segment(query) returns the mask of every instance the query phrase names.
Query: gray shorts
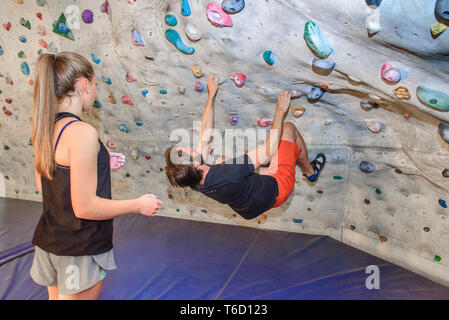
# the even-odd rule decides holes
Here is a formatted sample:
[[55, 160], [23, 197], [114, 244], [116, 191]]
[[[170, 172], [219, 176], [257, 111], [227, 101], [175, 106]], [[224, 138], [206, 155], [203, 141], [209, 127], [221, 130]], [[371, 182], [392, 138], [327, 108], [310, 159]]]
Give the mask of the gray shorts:
[[32, 278], [37, 284], [48, 287], [57, 285], [59, 294], [64, 295], [71, 295], [79, 293], [90, 288], [100, 281], [104, 279], [106, 275], [106, 270], [112, 270], [116, 269], [114, 257], [112, 249], [108, 252], [97, 255], [77, 256], [59, 256], [55, 255], [35, 246], [34, 260], [30, 272]]

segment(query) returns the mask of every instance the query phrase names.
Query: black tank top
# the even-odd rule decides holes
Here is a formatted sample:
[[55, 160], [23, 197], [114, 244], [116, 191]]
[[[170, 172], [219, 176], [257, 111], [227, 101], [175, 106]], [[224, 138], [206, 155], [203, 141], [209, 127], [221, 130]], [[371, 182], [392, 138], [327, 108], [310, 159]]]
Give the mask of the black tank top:
[[[70, 179], [70, 167], [62, 166], [56, 164], [53, 180], [42, 178], [43, 209], [43, 213], [36, 228], [33, 238], [32, 243], [48, 252], [62, 256], [72, 256], [95, 255], [103, 253], [112, 249], [113, 219], [97, 221], [77, 218], [74, 213], [71, 202]], [[111, 199], [111, 185], [110, 162], [109, 153], [99, 138], [100, 150], [97, 157], [97, 186], [96, 195], [101, 198]], [[73, 122], [82, 120], [75, 115], [70, 113], [58, 113], [56, 121], [69, 117], [77, 118]], [[67, 125], [61, 130], [55, 148], [55, 152], [61, 135]]]

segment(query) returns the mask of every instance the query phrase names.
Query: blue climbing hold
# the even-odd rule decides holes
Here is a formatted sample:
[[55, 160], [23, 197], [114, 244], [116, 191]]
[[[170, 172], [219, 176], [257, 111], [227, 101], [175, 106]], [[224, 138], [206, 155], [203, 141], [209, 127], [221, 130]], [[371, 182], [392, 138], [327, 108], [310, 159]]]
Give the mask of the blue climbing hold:
[[245, 1], [243, 0], [225, 0], [222, 2], [222, 6], [223, 10], [229, 13], [237, 13], [243, 10], [245, 6]]
[[436, 14], [438, 17], [446, 22], [449, 22], [449, 0], [437, 0], [435, 10]]
[[108, 77], [102, 76], [101, 78], [103, 82], [104, 82], [109, 85], [113, 84], [112, 83], [111, 79]]
[[136, 126], [140, 127], [144, 124], [141, 122], [137, 121], [136, 124]]
[[166, 15], [165, 20], [166, 24], [172, 26], [176, 26], [178, 23], [177, 19], [174, 15], [170, 14], [168, 15]]
[[372, 6], [379, 7], [381, 4], [382, 0], [366, 0], [366, 2], [368, 6]]
[[128, 178], [131, 176], [130, 173], [126, 173], [125, 176]]
[[446, 208], [447, 208], [447, 205], [445, 200], [439, 199], [438, 201], [441, 207]]
[[192, 47], [187, 46], [181, 39], [179, 33], [176, 31], [172, 29], [168, 29], [165, 34], [166, 37], [168, 41], [172, 43], [177, 49], [186, 54], [193, 54], [196, 50]]
[[263, 53], [263, 57], [266, 63], [270, 65], [273, 65], [276, 61], [275, 57], [271, 50], [268, 50]]
[[19, 39], [20, 42], [24, 43], [28, 42], [27, 41], [26, 37], [22, 36], [20, 36]]
[[308, 98], [311, 100], [317, 100], [321, 98], [324, 94], [324, 90], [319, 87], [313, 86], [313, 88], [312, 86], [308, 95]]
[[160, 92], [159, 90], [160, 94], [167, 94], [167, 90], [160, 90]]
[[204, 213], [207, 213], [207, 210], [203, 209], [199, 210]]
[[302, 223], [303, 221], [303, 219], [293, 218], [293, 222], [296, 223]]
[[102, 105], [99, 101], [95, 100], [93, 104], [93, 107], [98, 109], [102, 107]]
[[376, 193], [376, 194], [380, 195], [382, 192], [378, 187], [375, 191]]
[[25, 75], [29, 75], [30, 71], [30, 69], [27, 63], [25, 62], [23, 62], [20, 67], [23, 74]]
[[375, 171], [376, 169], [375, 165], [367, 161], [362, 161], [359, 166], [359, 168], [362, 172], [366, 173], [370, 173]]
[[316, 56], [313, 60], [312, 65], [316, 68], [328, 71], [332, 70], [335, 66], [335, 62], [329, 59], [321, 59], [317, 57]]
[[146, 97], [149, 92], [149, 90], [147, 89], [143, 90], [142, 89], [142, 93], [143, 97]]
[[182, 0], [182, 3], [181, 12], [183, 16], [189, 16], [191, 15], [191, 11], [190, 6], [188, 0]]
[[120, 131], [128, 133], [129, 131], [129, 129], [127, 125], [125, 124], [121, 124], [120, 123], [119, 128]]
[[68, 30], [66, 25], [64, 25], [66, 24], [61, 22], [58, 27], [59, 31], [59, 32], [64, 33], [66, 33]]
[[0, 44], [0, 56], [4, 54], [4, 50], [2, 46]]
[[101, 62], [101, 58], [100, 60], [99, 58], [94, 55], [96, 54], [92, 54], [91, 56], [93, 61], [97, 64], [98, 64]]

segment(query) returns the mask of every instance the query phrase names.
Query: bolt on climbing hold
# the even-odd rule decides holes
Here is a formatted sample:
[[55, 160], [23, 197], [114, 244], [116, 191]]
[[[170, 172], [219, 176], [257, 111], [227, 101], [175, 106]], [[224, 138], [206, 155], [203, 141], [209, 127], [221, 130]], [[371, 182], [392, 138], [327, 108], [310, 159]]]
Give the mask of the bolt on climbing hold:
[[116, 104], [116, 100], [112, 92], [110, 92], [108, 96], [108, 101], [112, 104]]
[[291, 107], [291, 113], [295, 118], [299, 118], [300, 117], [304, 114], [306, 109], [304, 107], [300, 106], [295, 106]]
[[141, 37], [140, 33], [137, 29], [133, 29], [132, 32], [132, 40], [134, 45], [137, 46], [145, 46], [145, 44], [142, 38]]
[[172, 15], [173, 14], [169, 14], [165, 16], [165, 21], [167, 25], [172, 26], [176, 26], [178, 23], [176, 16]]
[[433, 37], [436, 38], [438, 37], [448, 29], [448, 27], [446, 24], [440, 23], [439, 23], [432, 25], [430, 28], [431, 32]]
[[430, 228], [429, 227], [425, 227], [422, 229], [426, 232], [429, 232], [430, 230]]
[[234, 126], [238, 124], [238, 120], [237, 116], [232, 116], [230, 119], [230, 123], [233, 127]]
[[445, 200], [439, 199], [438, 201], [441, 207], [446, 208], [447, 208], [447, 205]]
[[276, 62], [276, 58], [272, 51], [270, 50], [268, 50], [263, 53], [263, 57], [266, 63], [270, 65], [272, 65]]
[[381, 75], [382, 79], [389, 83], [396, 83], [400, 81], [402, 77], [401, 71], [397, 68], [394, 67], [390, 64], [386, 63], [382, 65], [381, 71]]
[[167, 29], [169, 30], [166, 30], [165, 35], [166, 39], [171, 43], [180, 51], [185, 54], [193, 54], [196, 50], [192, 47], [190, 47], [185, 44], [180, 37], [179, 33], [175, 30], [171, 29]]
[[104, 13], [108, 14], [109, 7], [109, 3], [108, 0], [107, 0], [101, 5], [100, 10], [103, 14]]
[[436, 255], [435, 254], [434, 259], [435, 261], [440, 262], [442, 259], [440, 256]]
[[86, 24], [90, 24], [93, 23], [94, 18], [93, 16], [93, 12], [90, 10], [87, 9], [82, 12], [82, 19]]
[[225, 0], [222, 2], [222, 6], [223, 10], [229, 13], [237, 13], [243, 10], [245, 6], [245, 1], [243, 0]]
[[303, 219], [294, 218], [292, 219], [294, 223], [302, 223], [303, 221]]
[[96, 55], [92, 53], [91, 56], [94, 63], [99, 64], [101, 61], [101, 59], [97, 57], [96, 56]]
[[321, 31], [317, 24], [312, 21], [309, 21], [305, 23], [304, 36], [306, 42], [309, 46], [318, 56], [323, 57], [327, 57], [334, 51], [330, 43]]
[[124, 105], [125, 104], [132, 106], [134, 105], [133, 102], [130, 97], [129, 97], [125, 95], [126, 96], [122, 96], [121, 101]]
[[342, 178], [342, 176], [333, 176], [333, 179], [337, 180], [341, 180]]
[[20, 66], [21, 72], [25, 75], [29, 75], [30, 73], [30, 69], [27, 63], [25, 62], [23, 62]]
[[409, 90], [405, 87], [397, 87], [393, 92], [397, 99], [398, 98], [400, 100], [409, 100], [411, 96]]
[[216, 3], [212, 2], [210, 2], [207, 7], [206, 9], [206, 13], [209, 20], [214, 26], [221, 27], [232, 27], [233, 25], [232, 19], [230, 15], [222, 9], [222, 7]]
[[350, 229], [353, 231], [357, 228], [353, 225], [350, 225]]
[[193, 73], [196, 78], [202, 78], [200, 77], [204, 76], [204, 72], [202, 71], [200, 66], [192, 66], [191, 69]]
[[360, 171], [361, 171], [365, 173], [371, 173], [375, 171], [376, 169], [375, 165], [367, 161], [362, 161], [359, 166]]
[[182, 0], [181, 10], [181, 14], [184, 16], [190, 16], [191, 14], [191, 10], [188, 0]]
[[129, 129], [127, 125], [125, 124], [121, 124], [120, 123], [119, 128], [120, 131], [128, 133], [129, 131]]
[[237, 87], [241, 87], [245, 84], [246, 76], [242, 73], [234, 73], [233, 78], [234, 81]]
[[129, 72], [126, 73], [126, 78], [127, 82], [136, 82], [137, 80], [137, 78]]
[[21, 18], [20, 23], [21, 25], [30, 30], [31, 28], [31, 26], [30, 21], [25, 19], [26, 18]]
[[185, 25], [184, 31], [188, 38], [192, 41], [197, 41], [201, 39], [203, 35], [202, 34], [193, 24], [189, 23], [186, 24], [188, 25]]
[[6, 24], [3, 24], [4, 29], [7, 31], [9, 31], [11, 27], [11, 22], [7, 22]]
[[159, 90], [160, 94], [165, 94], [163, 95], [167, 94], [167, 90], [160, 90], [160, 92]]
[[376, 194], [380, 195], [382, 192], [378, 187], [375, 191], [376, 193]]
[[379, 236], [379, 238], [380, 242], [385, 243], [383, 242], [387, 242], [388, 239], [387, 238], [383, 236]]
[[423, 86], [418, 86], [417, 91], [417, 95], [419, 100], [426, 105], [441, 111], [449, 111], [449, 95], [440, 91], [433, 90]]
[[442, 171], [442, 175], [447, 178], [448, 176], [449, 178], [449, 169], [445, 169]]
[[102, 105], [99, 101], [95, 100], [93, 104], [93, 107], [98, 109], [102, 107]]
[[198, 92], [200, 92], [204, 91], [204, 86], [201, 81], [196, 81], [195, 84], [194, 90]]

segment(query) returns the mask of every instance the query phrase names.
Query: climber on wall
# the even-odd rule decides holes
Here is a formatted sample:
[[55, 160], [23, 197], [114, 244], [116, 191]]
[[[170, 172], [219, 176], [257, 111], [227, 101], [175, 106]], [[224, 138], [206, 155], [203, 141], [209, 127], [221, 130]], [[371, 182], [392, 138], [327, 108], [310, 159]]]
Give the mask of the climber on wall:
[[[206, 106], [201, 119], [200, 138], [196, 149], [172, 146], [165, 151], [166, 167], [166, 174], [172, 186], [177, 187], [189, 187], [223, 204], [227, 204], [236, 212], [246, 219], [252, 219], [273, 208], [280, 207], [287, 199], [295, 186], [295, 167], [297, 163], [303, 174], [309, 181], [313, 182], [317, 180], [324, 167], [326, 159], [324, 154], [319, 153], [313, 161], [309, 162], [305, 143], [295, 126], [291, 122], [283, 123], [290, 107], [291, 93], [283, 90], [279, 96], [272, 127], [265, 143], [239, 157], [231, 159], [222, 159], [221, 163], [209, 166], [202, 161], [207, 155], [207, 147], [211, 138], [211, 133], [214, 126], [214, 109], [215, 100], [218, 90], [218, 78], [210, 75], [207, 80], [209, 95]], [[267, 172], [261, 173], [254, 172], [262, 165], [271, 159]]]
[[162, 203], [153, 195], [148, 194], [133, 200], [111, 200], [111, 179], [110, 166], [117, 168], [124, 164], [124, 159], [115, 159], [115, 163], [98, 136], [96, 129], [80, 119], [82, 112], [89, 112], [92, 108], [97, 91], [95, 73], [90, 63], [79, 54], [64, 52], [57, 54], [42, 54], [36, 64], [36, 80], [35, 84], [32, 138], [35, 154], [36, 185], [43, 196], [43, 213], [36, 228], [32, 242], [35, 246], [34, 260], [30, 272], [32, 278], [38, 285], [47, 286], [50, 299], [98, 299], [107, 270], [115, 269], [112, 238], [114, 218], [134, 211], [149, 216], [156, 214]]

